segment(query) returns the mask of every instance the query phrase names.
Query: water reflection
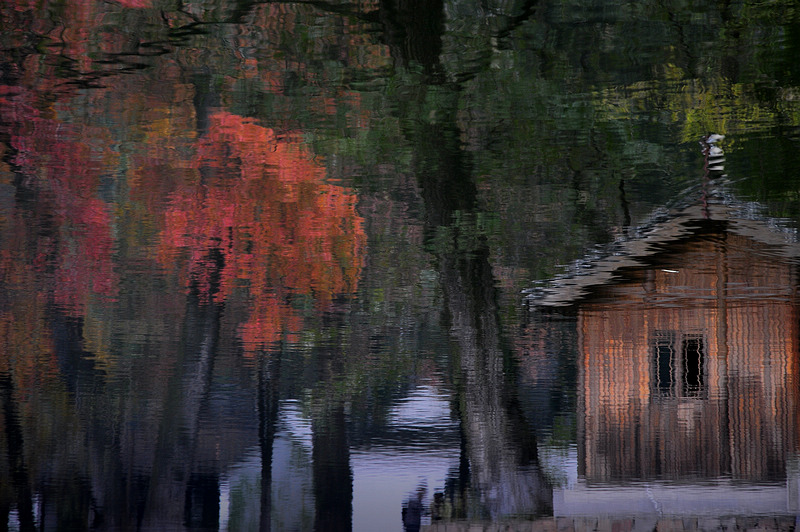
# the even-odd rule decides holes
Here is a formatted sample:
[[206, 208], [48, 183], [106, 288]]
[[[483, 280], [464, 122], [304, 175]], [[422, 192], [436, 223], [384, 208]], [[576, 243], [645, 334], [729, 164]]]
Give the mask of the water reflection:
[[[634, 514], [667, 529], [682, 515], [791, 513], [778, 499], [796, 501], [796, 244], [798, 165], [797, 9], [791, 2], [698, 4], [674, 9], [659, 2], [411, 0], [273, 2], [12, 0], [0, 4], [0, 522], [12, 529], [404, 530], [501, 526], [502, 521], [545, 527], [606, 528]], [[565, 310], [526, 312], [521, 291], [581, 257], [578, 276], [561, 278], [535, 303]], [[762, 208], [786, 221], [752, 215]]]

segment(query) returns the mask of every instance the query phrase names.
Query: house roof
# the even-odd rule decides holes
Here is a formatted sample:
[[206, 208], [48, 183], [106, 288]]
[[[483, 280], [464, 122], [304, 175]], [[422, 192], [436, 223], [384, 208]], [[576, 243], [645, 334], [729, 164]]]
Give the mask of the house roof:
[[740, 235], [767, 246], [776, 257], [796, 260], [800, 255], [800, 236], [797, 229], [787, 226], [785, 222], [779, 219], [762, 216], [763, 206], [754, 202], [743, 202], [722, 191], [715, 191], [702, 200], [675, 209], [658, 211], [652, 214], [645, 223], [631, 230], [610, 244], [597, 249], [568, 266], [566, 273], [525, 291], [529, 302], [534, 306], [547, 307], [563, 307], [571, 305], [586, 296], [592, 287], [608, 284], [618, 278], [620, 269], [644, 266], [647, 259], [663, 252], [666, 245], [690, 238], [700, 230], [701, 226], [710, 222], [724, 222], [728, 232]]

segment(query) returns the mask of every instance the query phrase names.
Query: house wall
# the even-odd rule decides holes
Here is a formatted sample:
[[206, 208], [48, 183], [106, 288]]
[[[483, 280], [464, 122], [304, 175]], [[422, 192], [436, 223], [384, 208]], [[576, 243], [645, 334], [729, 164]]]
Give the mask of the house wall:
[[785, 474], [787, 455], [798, 448], [797, 425], [798, 387], [798, 329], [795, 299], [796, 274], [794, 265], [770, 257], [764, 248], [748, 238], [722, 233], [681, 245], [659, 266], [629, 272], [623, 282], [602, 289], [580, 306], [578, 321], [581, 354], [579, 385], [579, 473], [592, 483], [639, 479], [672, 479], [727, 476], [754, 481], [775, 480]]

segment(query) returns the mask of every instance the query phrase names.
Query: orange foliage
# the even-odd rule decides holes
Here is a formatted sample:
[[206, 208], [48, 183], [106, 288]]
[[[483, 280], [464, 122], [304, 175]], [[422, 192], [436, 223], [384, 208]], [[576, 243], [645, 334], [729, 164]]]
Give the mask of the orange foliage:
[[[240, 328], [242, 339], [249, 349], [275, 341], [285, 332], [300, 329], [299, 317], [290, 305], [292, 295], [312, 295], [319, 304], [327, 305], [335, 295], [354, 292], [361, 267], [361, 258], [366, 239], [361, 220], [355, 209], [356, 196], [344, 189], [324, 182], [325, 169], [314, 161], [300, 140], [292, 136], [281, 137], [251, 120], [220, 111], [211, 117], [209, 132], [200, 142], [196, 161], [200, 181], [171, 194], [159, 249], [161, 263], [178, 263], [187, 274], [185, 282], [216, 301], [227, 299], [237, 287], [248, 287], [253, 302], [249, 321]], [[219, 281], [218, 289], [211, 280], [217, 277]]]

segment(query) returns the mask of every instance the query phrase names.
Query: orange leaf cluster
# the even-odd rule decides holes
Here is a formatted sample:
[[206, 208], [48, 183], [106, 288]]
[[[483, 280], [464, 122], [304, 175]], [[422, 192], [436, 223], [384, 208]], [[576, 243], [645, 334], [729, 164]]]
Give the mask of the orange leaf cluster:
[[354, 292], [362, 265], [362, 254], [366, 239], [362, 220], [355, 210], [356, 196], [341, 187], [325, 183], [325, 169], [314, 160], [299, 139], [292, 135], [281, 137], [252, 120], [224, 112], [211, 116], [209, 131], [199, 143], [196, 162], [199, 180], [171, 194], [159, 247], [159, 259], [166, 264], [177, 262], [187, 274], [186, 283], [215, 301], [223, 301], [239, 288], [248, 288], [252, 303], [249, 321], [241, 327], [242, 339], [247, 346], [266, 345], [278, 339], [285, 333], [300, 329], [299, 318], [291, 306], [292, 296], [311, 296], [323, 307], [336, 295]]

